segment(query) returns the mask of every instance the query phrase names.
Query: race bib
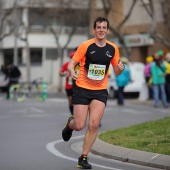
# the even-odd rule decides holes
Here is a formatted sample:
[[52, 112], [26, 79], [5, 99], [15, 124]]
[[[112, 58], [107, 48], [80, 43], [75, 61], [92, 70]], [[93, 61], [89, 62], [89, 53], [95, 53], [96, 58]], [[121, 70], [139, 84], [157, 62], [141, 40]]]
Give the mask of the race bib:
[[106, 66], [105, 65], [91, 64], [90, 63], [87, 77], [93, 80], [102, 80], [104, 78], [105, 74]]
[[72, 77], [69, 77], [68, 80], [68, 84], [71, 85], [73, 84], [73, 80]]

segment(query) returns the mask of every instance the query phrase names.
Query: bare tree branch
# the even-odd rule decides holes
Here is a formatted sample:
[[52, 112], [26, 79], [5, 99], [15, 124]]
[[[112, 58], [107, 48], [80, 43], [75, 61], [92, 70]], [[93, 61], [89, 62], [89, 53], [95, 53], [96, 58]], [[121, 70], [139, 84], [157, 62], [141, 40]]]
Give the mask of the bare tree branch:
[[162, 35], [158, 34], [155, 34], [151, 36], [154, 38], [154, 39], [159, 41], [166, 46], [166, 47], [170, 49], [170, 41], [165, 39]]
[[170, 11], [169, 13], [170, 9], [170, 2], [168, 2], [166, 0], [162, 1], [161, 6], [162, 4], [162, 7], [163, 15], [165, 19], [164, 21], [169, 31], [170, 31]]
[[137, 1], [138, 0], [133, 0], [133, 1], [128, 13], [127, 14], [120, 24], [119, 23], [118, 27], [115, 29], [119, 31], [121, 28], [129, 18], [132, 12]]
[[[170, 45], [169, 40], [166, 40], [165, 37], [164, 37], [158, 33], [157, 34], [156, 27], [157, 23], [156, 20], [155, 11], [154, 4], [153, 0], [149, 0], [150, 13], [149, 10], [144, 3], [143, 0], [141, 0], [143, 3], [145, 9], [149, 15], [151, 19], [151, 26], [149, 32], [150, 35], [153, 39], [158, 41], [165, 45], [168, 48], [170, 48]], [[162, 6], [162, 9], [164, 18], [164, 22], [165, 22], [168, 28], [169, 29], [170, 29], [170, 25], [168, 25], [170, 22], [168, 19], [168, 15], [167, 8], [168, 10], [168, 5], [167, 1], [165, 2], [164, 0], [164, 4], [162, 1], [162, 3], [160, 2]]]
[[14, 33], [15, 28], [13, 23], [11, 21], [10, 26], [10, 28], [8, 32], [7, 33], [3, 33], [4, 25], [4, 24], [9, 16], [12, 14], [15, 9], [17, 5], [17, 0], [14, 1], [14, 5], [13, 9], [7, 9], [9, 10], [5, 9], [2, 9], [3, 8], [2, 5], [2, 0], [0, 4], [1, 5], [1, 12], [0, 27], [0, 41], [1, 41], [7, 36], [9, 36], [13, 31]]
[[6, 19], [12, 12], [11, 10], [7, 10], [4, 15], [3, 15], [1, 20], [0, 21], [0, 33], [2, 33], [4, 22]]
[[66, 43], [63, 48], [65, 49], [65, 47], [66, 49], [71, 40], [76, 30], [76, 27], [73, 27], [71, 32]]
[[156, 31], [156, 21], [155, 10], [153, 2], [153, 0], [148, 0], [150, 1], [149, 5], [150, 3], [150, 8], [152, 12], [152, 15], [150, 15], [151, 17], [151, 27], [149, 33], [152, 37], [153, 33], [154, 35]]
[[[110, 31], [118, 38], [123, 50], [125, 56], [128, 58], [129, 54], [128, 48], [127, 48], [125, 43], [124, 41], [124, 37], [121, 33], [121, 29], [122, 27], [127, 21], [131, 15], [135, 6], [135, 5], [137, 1], [138, 0], [133, 0], [133, 1], [129, 10], [127, 14], [120, 24], [115, 28], [114, 29], [111, 25], [110, 27]], [[112, 8], [112, 4], [113, 2], [111, 3], [110, 1], [102, 0], [103, 8], [105, 15], [106, 17]], [[108, 6], [107, 4], [109, 4], [109, 8]]]
[[12, 30], [11, 28], [9, 32], [4, 34], [0, 36], [0, 41], [1, 41], [6, 37], [10, 35], [10, 34], [14, 32], [15, 28], [12, 28]]
[[58, 35], [51, 26], [50, 29], [50, 30], [53, 35], [54, 35], [56, 42], [56, 43], [58, 46], [58, 48], [61, 48], [59, 43], [59, 39]]
[[112, 3], [108, 0], [102, 0], [103, 7], [105, 15], [107, 16], [109, 13], [111, 9], [112, 5]]
[[[141, 2], [144, 7], [144, 8], [150, 17], [153, 18], [153, 16], [151, 10], [149, 10], [145, 2], [143, 1], [145, 0], [141, 0]], [[148, 3], [150, 4], [151, 2]], [[150, 0], [149, 0], [149, 1], [150, 1]]]

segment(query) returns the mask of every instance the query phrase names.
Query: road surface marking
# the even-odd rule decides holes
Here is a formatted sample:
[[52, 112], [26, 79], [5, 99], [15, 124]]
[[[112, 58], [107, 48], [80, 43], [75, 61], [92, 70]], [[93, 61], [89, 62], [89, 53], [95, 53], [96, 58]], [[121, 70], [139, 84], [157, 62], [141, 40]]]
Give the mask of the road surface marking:
[[[56, 140], [58, 141], [51, 142], [46, 145], [46, 147], [48, 150], [50, 152], [58, 157], [72, 161], [77, 162], [77, 159], [69, 157], [65, 155], [64, 155], [55, 148], [55, 145], [59, 143], [63, 142], [62, 138], [61, 140]], [[121, 170], [123, 169], [119, 169], [105, 166], [97, 164], [91, 163], [92, 165], [97, 167], [106, 169], [115, 170]], [[72, 139], [82, 138], [84, 136], [76, 136], [78, 137], [73, 137]]]

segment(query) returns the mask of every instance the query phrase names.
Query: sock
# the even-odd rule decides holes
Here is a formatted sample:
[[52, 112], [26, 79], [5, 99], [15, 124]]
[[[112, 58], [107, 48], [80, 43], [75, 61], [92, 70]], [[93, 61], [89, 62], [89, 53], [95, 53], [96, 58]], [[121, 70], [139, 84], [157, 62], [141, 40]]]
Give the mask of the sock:
[[71, 129], [69, 125], [70, 125], [70, 121], [68, 125], [69, 131], [73, 131], [73, 129]]
[[81, 157], [83, 156], [87, 157], [87, 155], [85, 154], [81, 154], [80, 158]]
[[72, 116], [73, 114], [73, 106], [69, 106], [69, 109]]

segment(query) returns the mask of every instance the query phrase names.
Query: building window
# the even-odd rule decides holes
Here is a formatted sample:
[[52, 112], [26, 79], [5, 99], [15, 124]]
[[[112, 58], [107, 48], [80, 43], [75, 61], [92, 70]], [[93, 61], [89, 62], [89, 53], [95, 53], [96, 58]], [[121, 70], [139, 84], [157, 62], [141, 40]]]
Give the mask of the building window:
[[51, 26], [55, 31], [60, 30], [61, 26], [62, 28], [62, 33], [67, 34], [71, 32], [70, 30], [71, 30], [75, 27], [77, 28], [75, 33], [80, 34], [78, 33], [83, 33], [88, 31], [89, 19], [89, 11], [85, 9], [60, 9], [56, 10], [56, 8], [52, 9], [42, 8], [37, 8], [33, 9], [30, 9], [29, 16], [29, 18], [30, 28], [32, 32], [38, 31], [39, 32], [50, 31]]
[[[3, 51], [4, 57], [4, 64], [9, 63], [14, 63], [14, 49], [6, 49]], [[22, 65], [22, 49], [20, 48], [16, 49], [18, 50], [18, 57], [17, 55], [18, 59], [18, 65]]]
[[41, 65], [42, 63], [42, 49], [40, 48], [31, 48], [30, 51], [30, 61], [31, 65]]
[[13, 49], [6, 49], [2, 52], [4, 52], [4, 64], [11, 63], [13, 63]]

